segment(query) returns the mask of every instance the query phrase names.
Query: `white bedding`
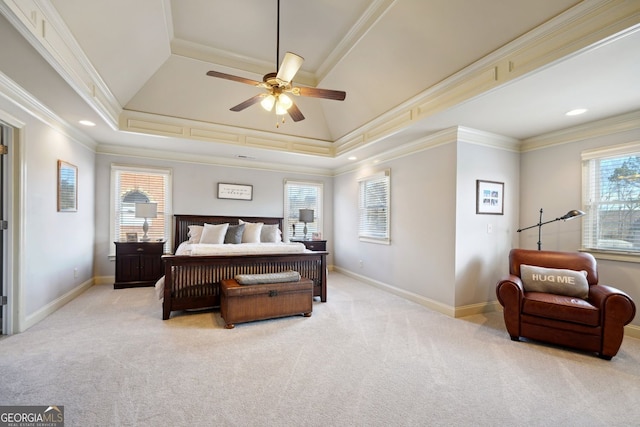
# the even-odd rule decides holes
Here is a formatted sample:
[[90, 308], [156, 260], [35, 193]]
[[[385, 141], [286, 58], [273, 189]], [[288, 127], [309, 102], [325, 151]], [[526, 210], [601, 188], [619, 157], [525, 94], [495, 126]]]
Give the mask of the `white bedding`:
[[[293, 253], [300, 253], [308, 251], [303, 243], [296, 242], [286, 243], [282, 242], [278, 243], [252, 243], [230, 244], [191, 244], [186, 241], [179, 245], [174, 255], [202, 256], [211, 255], [245, 255], [268, 254]], [[156, 282], [155, 289], [158, 299], [162, 300], [164, 291], [164, 275]]]
[[181, 243], [176, 251], [175, 255], [186, 255], [199, 256], [212, 255], [242, 255], [265, 254], [296, 253], [306, 252], [306, 248], [303, 244], [298, 242], [286, 243], [252, 243], [230, 244], [191, 244], [187, 242]]

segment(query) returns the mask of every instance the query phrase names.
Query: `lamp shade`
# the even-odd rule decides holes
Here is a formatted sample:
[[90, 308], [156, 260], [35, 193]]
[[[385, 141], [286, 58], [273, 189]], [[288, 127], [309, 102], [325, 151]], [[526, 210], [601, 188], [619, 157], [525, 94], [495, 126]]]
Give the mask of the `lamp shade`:
[[157, 218], [157, 203], [135, 203], [135, 218]]
[[578, 210], [571, 210], [566, 214], [559, 219], [566, 220], [567, 220], [571, 219], [585, 215], [586, 214], [582, 211]]
[[314, 220], [314, 210], [312, 209], [300, 209], [299, 212], [299, 221], [305, 223], [312, 223]]

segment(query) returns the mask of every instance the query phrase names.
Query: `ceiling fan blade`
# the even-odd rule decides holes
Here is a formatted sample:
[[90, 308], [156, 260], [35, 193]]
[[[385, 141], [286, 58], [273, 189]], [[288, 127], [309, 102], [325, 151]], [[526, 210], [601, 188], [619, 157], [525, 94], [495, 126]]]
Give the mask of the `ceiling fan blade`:
[[305, 87], [294, 87], [291, 92], [295, 95], [307, 97], [311, 97], [327, 99], [343, 101], [346, 97], [346, 92], [342, 91], [326, 89], [315, 88]]
[[259, 94], [229, 109], [232, 111], [237, 112], [238, 112], [243, 110], [261, 101], [261, 99], [268, 95], [263, 93], [264, 94]]
[[214, 71], [210, 71], [206, 73], [209, 76], [221, 78], [238, 82], [255, 86], [259, 86], [263, 83], [257, 81], [228, 74], [220, 72]]
[[304, 61], [304, 58], [296, 54], [290, 52], [286, 52], [285, 56], [277, 73], [276, 78], [278, 80], [285, 83], [290, 83], [293, 79], [295, 75], [298, 71]]
[[288, 109], [288, 113], [294, 122], [297, 122], [305, 119], [304, 115], [302, 114], [300, 110], [294, 102], [291, 107]]

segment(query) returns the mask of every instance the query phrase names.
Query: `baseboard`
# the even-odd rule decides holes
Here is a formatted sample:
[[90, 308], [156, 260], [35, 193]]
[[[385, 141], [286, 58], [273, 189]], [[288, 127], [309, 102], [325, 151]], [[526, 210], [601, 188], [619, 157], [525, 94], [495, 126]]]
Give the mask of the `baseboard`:
[[115, 276], [98, 276], [94, 278], [94, 280], [96, 285], [104, 285], [109, 284], [113, 285], [115, 281]]
[[334, 266], [333, 270], [347, 276], [388, 292], [419, 304], [436, 311], [451, 317], [455, 317], [456, 313], [455, 308], [450, 306], [403, 289], [366, 277], [340, 267]]
[[[449, 316], [457, 318], [490, 312], [502, 311], [502, 307], [498, 301], [493, 301], [484, 303], [480, 303], [457, 307], [452, 307], [408, 291], [400, 289], [391, 285], [366, 277], [334, 265], [333, 270], [360, 281], [386, 291], [417, 303], [433, 310]], [[627, 336], [640, 339], [640, 326], [632, 325], [627, 325], [624, 329], [625, 336]]]
[[94, 285], [95, 279], [91, 278], [53, 301], [31, 315], [26, 317], [24, 322], [19, 325], [19, 332], [23, 332], [36, 324], [62, 307], [66, 304], [74, 299], [90, 287]]
[[624, 329], [625, 336], [627, 336], [640, 339], [640, 326], [632, 325], [626, 325]]

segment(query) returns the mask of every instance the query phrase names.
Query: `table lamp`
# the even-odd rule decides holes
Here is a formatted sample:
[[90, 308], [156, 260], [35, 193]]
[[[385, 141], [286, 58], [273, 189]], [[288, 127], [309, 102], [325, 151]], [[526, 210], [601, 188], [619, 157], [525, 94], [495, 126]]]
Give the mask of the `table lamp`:
[[308, 239], [307, 238], [307, 223], [312, 223], [314, 220], [314, 210], [312, 209], [300, 209], [299, 212], [299, 221], [304, 223], [304, 240]]
[[152, 240], [147, 236], [149, 225], [147, 219], [150, 218], [157, 218], [157, 203], [135, 203], [135, 218], [144, 218], [144, 222], [143, 227], [144, 234], [141, 241], [147, 241]]

